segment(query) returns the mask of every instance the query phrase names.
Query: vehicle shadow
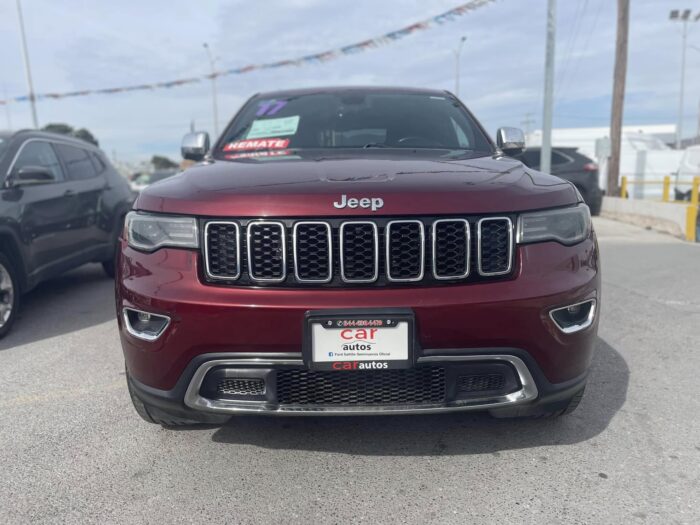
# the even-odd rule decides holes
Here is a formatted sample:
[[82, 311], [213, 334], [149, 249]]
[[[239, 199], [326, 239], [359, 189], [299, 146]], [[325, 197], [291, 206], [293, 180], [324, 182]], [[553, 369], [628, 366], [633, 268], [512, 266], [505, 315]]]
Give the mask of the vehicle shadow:
[[114, 281], [106, 276], [100, 264], [88, 264], [66, 273], [61, 276], [42, 283], [21, 298], [20, 313], [10, 333], [0, 341], [0, 351], [48, 338], [62, 335], [96, 325], [115, 318], [114, 293]]
[[578, 409], [570, 415], [555, 419], [494, 419], [487, 414], [461, 413], [409, 416], [343, 417], [295, 417], [281, 418], [258, 416], [235, 417], [213, 434], [212, 441], [233, 444], [249, 444], [271, 449], [301, 450], [372, 456], [407, 456], [460, 455], [494, 453], [504, 450], [579, 443], [591, 439], [604, 431], [625, 402], [630, 373], [626, 362], [616, 350], [599, 337], [585, 396]]

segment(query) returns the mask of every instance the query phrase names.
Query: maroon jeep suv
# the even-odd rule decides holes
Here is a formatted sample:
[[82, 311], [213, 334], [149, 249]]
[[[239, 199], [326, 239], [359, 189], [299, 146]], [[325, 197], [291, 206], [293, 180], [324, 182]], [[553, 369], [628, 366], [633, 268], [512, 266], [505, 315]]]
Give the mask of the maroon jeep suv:
[[496, 145], [455, 95], [437, 90], [353, 87], [280, 91], [255, 95], [243, 106], [211, 149], [206, 133], [192, 133], [183, 139], [183, 157], [200, 162], [182, 173], [144, 189], [127, 218], [118, 266], [116, 303], [130, 394], [137, 412], [146, 420], [164, 425], [220, 423], [237, 414], [306, 415], [401, 414], [485, 410], [496, 416], [555, 416], [574, 410], [582, 396], [596, 338], [600, 296], [599, 252], [587, 207], [572, 183], [532, 170], [510, 157], [525, 148], [521, 131], [511, 128], [498, 129]]

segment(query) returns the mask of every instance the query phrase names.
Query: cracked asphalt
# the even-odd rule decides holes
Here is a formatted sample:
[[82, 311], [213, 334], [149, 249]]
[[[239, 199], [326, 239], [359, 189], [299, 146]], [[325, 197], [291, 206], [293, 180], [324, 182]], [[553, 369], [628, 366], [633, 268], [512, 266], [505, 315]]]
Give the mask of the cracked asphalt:
[[286, 418], [240, 417], [221, 428], [167, 430], [141, 421], [132, 409], [124, 382], [123, 363], [114, 319], [113, 286], [97, 265], [86, 266], [42, 285], [25, 297], [22, 314], [12, 333], [0, 342], [0, 523], [423, 523], [700, 523], [700, 400], [698, 392], [700, 309], [700, 246], [601, 218], [595, 221], [601, 244], [604, 286], [600, 338], [586, 394], [577, 412], [557, 420], [496, 420], [476, 414], [362, 418]]

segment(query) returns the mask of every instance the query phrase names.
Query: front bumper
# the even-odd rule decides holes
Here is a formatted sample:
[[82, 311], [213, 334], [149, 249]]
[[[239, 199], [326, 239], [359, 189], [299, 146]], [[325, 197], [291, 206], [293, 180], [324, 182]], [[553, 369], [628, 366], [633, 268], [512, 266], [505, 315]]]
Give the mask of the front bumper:
[[[504, 410], [514, 408], [524, 410], [582, 389], [595, 345], [598, 314], [588, 328], [572, 334], [561, 333], [549, 316], [552, 309], [594, 298], [599, 301], [600, 278], [595, 235], [572, 248], [549, 242], [518, 247], [513, 278], [496, 282], [425, 287], [294, 289], [215, 286], [203, 283], [200, 277], [201, 259], [196, 251], [165, 249], [149, 254], [138, 252], [123, 244], [116, 283], [118, 312], [125, 307], [169, 316], [170, 322], [162, 336], [153, 341], [142, 341], [128, 331], [120, 314], [118, 321], [127, 368], [138, 395], [151, 404], [186, 416], [194, 412], [215, 414], [248, 413], [351, 413], [422, 412], [483, 409]], [[215, 359], [232, 360], [240, 365], [243, 358], [274, 360], [280, 356], [293, 362], [283, 366], [276, 362], [245, 365], [250, 368], [276, 369], [282, 366], [300, 367], [304, 315], [307, 310], [409, 307], [415, 314], [417, 338], [415, 351], [417, 368], [443, 362], [446, 371], [469, 361], [507, 361], [517, 370], [522, 389], [489, 399], [448, 399], [434, 405], [379, 407], [307, 407], [281, 406], [273, 400], [214, 402], [196, 394], [199, 367]]]
[[[458, 399], [451, 384], [446, 388], [447, 393], [443, 402], [343, 406], [318, 404], [285, 404], [277, 394], [273, 376], [278, 370], [303, 369], [303, 361], [296, 354], [207, 354], [200, 356], [191, 363], [171, 390], [155, 389], [130, 378], [134, 392], [145, 403], [163, 411], [186, 419], [219, 422], [230, 415], [259, 414], [285, 416], [312, 415], [323, 416], [336, 415], [398, 415], [487, 410], [497, 416], [521, 416], [540, 413], [545, 406], [548, 411], [565, 408], [568, 400], [585, 387], [587, 374], [562, 383], [552, 384], [543, 375], [536, 362], [523, 350], [513, 348], [481, 349], [467, 353], [462, 349], [421, 357], [416, 364], [418, 370], [422, 367], [443, 366], [456, 375], [472, 371], [475, 367], [498, 363], [512, 368], [517, 386], [503, 393], [478, 394]], [[237, 377], [271, 377], [265, 399], [255, 399], [254, 394], [250, 400], [209, 397], [202, 386], [210, 373], [227, 370]], [[352, 372], [329, 372], [337, 376], [356, 374]]]

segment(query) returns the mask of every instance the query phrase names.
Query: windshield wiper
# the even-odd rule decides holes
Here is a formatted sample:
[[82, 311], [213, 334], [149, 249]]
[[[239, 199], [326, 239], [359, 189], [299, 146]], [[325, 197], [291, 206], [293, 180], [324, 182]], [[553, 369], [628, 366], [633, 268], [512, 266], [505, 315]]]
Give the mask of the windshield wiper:
[[389, 147], [385, 144], [379, 143], [368, 143], [363, 146], [364, 149], [373, 148], [385, 148]]

